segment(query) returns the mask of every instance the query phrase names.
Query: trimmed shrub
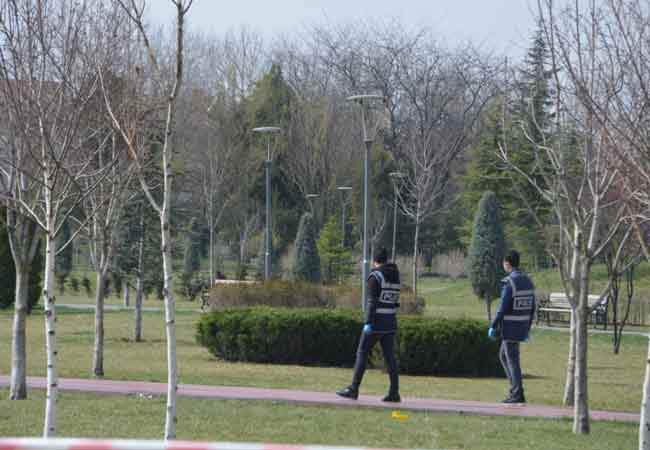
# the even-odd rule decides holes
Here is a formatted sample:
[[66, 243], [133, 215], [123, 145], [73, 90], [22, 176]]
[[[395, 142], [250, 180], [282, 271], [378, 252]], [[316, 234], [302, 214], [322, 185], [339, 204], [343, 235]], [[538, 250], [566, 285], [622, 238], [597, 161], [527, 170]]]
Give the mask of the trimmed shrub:
[[236, 307], [265, 306], [293, 308], [331, 308], [335, 307], [335, 301], [331, 294], [319, 285], [303, 282], [293, 282], [276, 280], [265, 283], [222, 285], [217, 285], [210, 290], [208, 305], [213, 309]]
[[197, 328], [197, 341], [217, 357], [230, 361], [243, 361], [261, 363], [339, 366], [349, 367], [353, 365], [361, 327], [359, 319], [349, 314], [327, 310], [313, 310], [266, 308], [255, 308], [218, 311], [204, 315], [199, 322]]
[[[211, 312], [203, 316], [197, 325], [196, 340], [217, 357], [230, 361], [242, 361], [262, 363], [352, 367], [363, 322], [360, 312], [307, 309], [243, 308]], [[426, 319], [413, 317], [402, 317], [400, 321], [397, 348], [400, 373], [414, 375], [465, 376], [503, 376], [498, 357], [498, 344], [487, 338], [484, 324], [473, 320]]]
[[[361, 303], [362, 291], [359, 285], [354, 287], [342, 285], [332, 288], [334, 298], [336, 299], [336, 307], [357, 310], [361, 310]], [[416, 297], [410, 288], [403, 287], [400, 294], [400, 306], [398, 310], [398, 315], [421, 315], [425, 307], [425, 301], [423, 297]]]
[[400, 369], [404, 374], [423, 375], [442, 375], [482, 377], [489, 376], [504, 376], [498, 357], [499, 344], [488, 339], [485, 324], [474, 320], [466, 319], [428, 319], [411, 317], [407, 319], [400, 319], [398, 345], [398, 354]]

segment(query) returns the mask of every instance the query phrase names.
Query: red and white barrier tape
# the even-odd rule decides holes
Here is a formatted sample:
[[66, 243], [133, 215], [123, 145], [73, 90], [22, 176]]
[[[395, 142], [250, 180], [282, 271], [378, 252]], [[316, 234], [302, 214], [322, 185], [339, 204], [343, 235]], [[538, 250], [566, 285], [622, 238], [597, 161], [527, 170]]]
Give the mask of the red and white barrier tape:
[[82, 439], [49, 439], [27, 438], [0, 438], [0, 450], [124, 450], [370, 450], [356, 447], [309, 446], [274, 444], [244, 443], [217, 442], [213, 443], [185, 441], [127, 440], [104, 440]]

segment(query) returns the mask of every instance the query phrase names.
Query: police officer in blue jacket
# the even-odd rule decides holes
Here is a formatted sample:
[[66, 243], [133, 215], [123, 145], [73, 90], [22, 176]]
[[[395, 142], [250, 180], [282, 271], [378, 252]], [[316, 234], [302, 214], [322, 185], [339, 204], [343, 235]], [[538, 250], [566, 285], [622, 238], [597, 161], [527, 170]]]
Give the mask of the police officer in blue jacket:
[[374, 252], [373, 269], [369, 275], [367, 282], [367, 298], [365, 320], [357, 352], [353, 378], [351, 385], [336, 392], [340, 396], [352, 399], [357, 399], [360, 385], [365, 371], [368, 357], [375, 344], [380, 343], [388, 371], [390, 382], [390, 388], [388, 394], [381, 400], [387, 402], [400, 402], [398, 368], [395, 356], [395, 336], [397, 329], [396, 311], [399, 306], [400, 286], [400, 280], [399, 271], [396, 264], [388, 262], [386, 249], [382, 247]]
[[499, 354], [500, 360], [511, 385], [509, 395], [502, 403], [525, 403], [525, 399], [520, 364], [520, 343], [528, 340], [535, 310], [535, 301], [534, 286], [531, 280], [519, 267], [520, 256], [518, 252], [513, 250], [506, 255], [503, 262], [503, 268], [509, 275], [502, 280], [501, 301], [495, 317], [488, 331], [488, 336], [495, 340], [500, 333], [502, 341]]

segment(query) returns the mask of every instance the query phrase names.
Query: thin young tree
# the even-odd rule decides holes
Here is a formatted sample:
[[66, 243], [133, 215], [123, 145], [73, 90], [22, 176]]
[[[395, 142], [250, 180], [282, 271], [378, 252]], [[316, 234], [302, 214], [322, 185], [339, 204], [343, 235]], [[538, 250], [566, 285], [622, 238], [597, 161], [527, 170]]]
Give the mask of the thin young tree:
[[[119, 237], [119, 222], [122, 218], [124, 209], [132, 195], [132, 185], [133, 165], [126, 156], [124, 149], [120, 147], [122, 139], [109, 128], [105, 136], [96, 144], [100, 147], [95, 161], [91, 165], [93, 172], [82, 181], [86, 185], [96, 184], [96, 188], [84, 199], [83, 206], [88, 219], [84, 230], [89, 246], [91, 263], [96, 274], [95, 305], [95, 335], [93, 351], [92, 370], [93, 376], [104, 377], [104, 302], [106, 294], [106, 281], [115, 258], [116, 242]], [[99, 182], [94, 179], [94, 173], [106, 174]]]
[[[172, 247], [170, 216], [172, 203], [174, 168], [173, 170], [176, 102], [183, 82], [184, 66], [184, 50], [185, 18], [194, 0], [170, 0], [175, 9], [175, 17], [176, 31], [172, 65], [168, 69], [160, 59], [160, 49], [156, 49], [146, 29], [143, 17], [146, 3], [133, 0], [114, 0], [128, 16], [134, 26], [146, 53], [150, 73], [158, 94], [164, 97], [165, 120], [160, 152], [162, 161], [163, 181], [162, 199], [157, 200], [152, 194], [150, 185], [145, 177], [142, 160], [147, 149], [148, 138], [142, 134], [150, 131], [138, 129], [139, 120], [128, 114], [123, 115], [111, 103], [110, 92], [106, 90], [103, 82], [107, 109], [115, 127], [119, 131], [127, 146], [129, 154], [135, 164], [137, 177], [144, 192], [151, 205], [159, 215], [161, 232], [164, 282], [163, 292], [165, 303], [165, 313], [167, 344], [167, 358], [168, 368], [166, 416], [164, 433], [165, 439], [175, 439], [177, 418], [177, 390], [178, 380], [176, 350], [175, 304], [173, 284]], [[138, 75], [143, 70], [138, 66], [127, 65], [124, 69], [128, 72]], [[138, 92], [134, 100], [141, 100], [146, 92]], [[141, 79], [137, 86], [143, 88], [145, 84]]]
[[402, 132], [402, 148], [400, 160], [404, 177], [400, 178], [400, 185], [397, 191], [400, 198], [399, 205], [405, 215], [411, 219], [415, 226], [413, 242], [413, 290], [417, 296], [417, 263], [419, 251], [420, 227], [425, 220], [443, 208], [445, 196], [450, 182], [452, 166], [456, 159], [472, 142], [476, 133], [476, 124], [485, 105], [490, 96], [490, 84], [493, 71], [473, 48], [467, 48], [454, 54], [428, 43], [410, 48], [399, 55], [398, 83], [401, 102], [401, 114], [408, 118]]

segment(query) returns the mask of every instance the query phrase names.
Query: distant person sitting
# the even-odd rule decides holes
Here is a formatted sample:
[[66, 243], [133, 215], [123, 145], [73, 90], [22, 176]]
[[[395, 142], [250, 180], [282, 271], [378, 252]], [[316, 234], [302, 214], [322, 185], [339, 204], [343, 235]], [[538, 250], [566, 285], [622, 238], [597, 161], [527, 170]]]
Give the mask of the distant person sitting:
[[398, 368], [395, 356], [395, 336], [397, 329], [396, 311], [399, 306], [400, 288], [400, 277], [398, 267], [393, 263], [388, 263], [386, 248], [375, 250], [373, 262], [373, 268], [367, 280], [367, 295], [365, 311], [365, 321], [357, 351], [352, 384], [347, 387], [336, 392], [339, 396], [352, 399], [357, 399], [360, 385], [365, 371], [368, 358], [375, 344], [380, 343], [390, 378], [390, 388], [388, 394], [382, 400], [386, 402], [400, 402]]

